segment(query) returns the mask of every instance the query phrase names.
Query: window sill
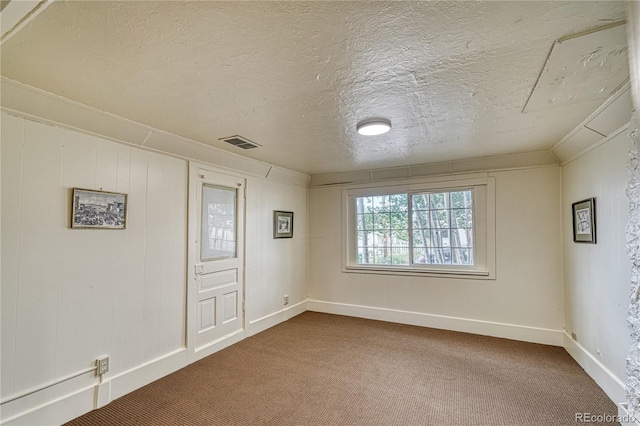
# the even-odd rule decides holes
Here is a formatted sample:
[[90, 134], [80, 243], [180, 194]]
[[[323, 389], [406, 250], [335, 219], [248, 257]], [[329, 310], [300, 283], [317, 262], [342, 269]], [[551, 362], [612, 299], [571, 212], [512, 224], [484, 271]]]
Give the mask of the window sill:
[[495, 279], [489, 271], [465, 270], [428, 269], [404, 267], [398, 267], [377, 265], [373, 266], [349, 265], [342, 269], [344, 273], [376, 274], [381, 275], [414, 276], [441, 278], [468, 279], [483, 280], [493, 280]]

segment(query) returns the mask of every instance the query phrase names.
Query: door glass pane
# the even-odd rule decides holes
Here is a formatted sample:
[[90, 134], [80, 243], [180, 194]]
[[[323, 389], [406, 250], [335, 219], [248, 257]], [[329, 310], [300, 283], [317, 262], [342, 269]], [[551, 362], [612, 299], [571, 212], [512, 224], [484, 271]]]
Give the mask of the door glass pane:
[[232, 189], [203, 184], [202, 195], [201, 249], [201, 261], [210, 260], [217, 260], [236, 257], [236, 190]]

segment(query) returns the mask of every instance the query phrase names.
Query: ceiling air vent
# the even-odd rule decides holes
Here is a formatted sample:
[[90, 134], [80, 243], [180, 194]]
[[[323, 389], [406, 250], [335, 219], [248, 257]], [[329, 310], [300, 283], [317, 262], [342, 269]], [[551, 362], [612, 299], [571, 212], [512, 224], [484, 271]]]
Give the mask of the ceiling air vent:
[[260, 147], [261, 145], [255, 143], [249, 140], [238, 135], [227, 137], [218, 139], [239, 148], [247, 150]]

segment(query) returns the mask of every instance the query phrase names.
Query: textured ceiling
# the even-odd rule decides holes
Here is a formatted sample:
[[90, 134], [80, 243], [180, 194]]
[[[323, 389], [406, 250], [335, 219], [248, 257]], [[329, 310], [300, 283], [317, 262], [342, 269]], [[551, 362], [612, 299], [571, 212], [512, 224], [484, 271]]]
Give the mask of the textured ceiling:
[[[521, 113], [555, 40], [625, 18], [625, 2], [272, 2], [56, 1], [1, 47], [1, 75], [149, 126], [278, 165], [312, 174], [443, 161], [550, 148], [599, 106], [600, 100], [525, 114]], [[362, 137], [355, 132], [356, 121], [373, 116], [389, 117], [394, 129], [382, 136]], [[263, 146], [246, 152], [221, 142], [217, 139], [238, 134]]]

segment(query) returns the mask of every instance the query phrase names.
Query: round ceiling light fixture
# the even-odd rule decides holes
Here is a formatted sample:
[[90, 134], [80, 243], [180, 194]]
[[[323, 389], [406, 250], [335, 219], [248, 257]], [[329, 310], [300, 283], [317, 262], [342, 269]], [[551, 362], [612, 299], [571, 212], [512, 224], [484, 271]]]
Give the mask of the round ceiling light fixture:
[[391, 129], [391, 124], [390, 120], [383, 118], [370, 118], [360, 121], [357, 125], [357, 132], [362, 135], [370, 136], [383, 134], [387, 132]]

